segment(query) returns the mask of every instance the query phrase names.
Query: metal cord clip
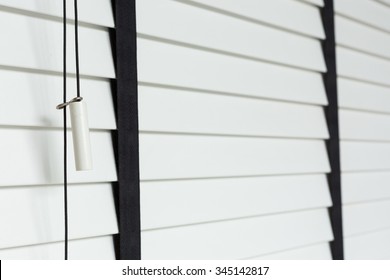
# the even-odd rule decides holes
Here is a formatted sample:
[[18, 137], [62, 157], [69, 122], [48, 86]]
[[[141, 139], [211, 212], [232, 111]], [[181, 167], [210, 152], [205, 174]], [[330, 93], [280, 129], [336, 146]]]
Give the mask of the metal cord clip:
[[83, 98], [81, 97], [76, 97], [67, 102], [63, 103], [60, 104], [56, 106], [56, 109], [60, 110], [64, 108], [70, 104], [75, 102], [79, 102], [83, 100]]

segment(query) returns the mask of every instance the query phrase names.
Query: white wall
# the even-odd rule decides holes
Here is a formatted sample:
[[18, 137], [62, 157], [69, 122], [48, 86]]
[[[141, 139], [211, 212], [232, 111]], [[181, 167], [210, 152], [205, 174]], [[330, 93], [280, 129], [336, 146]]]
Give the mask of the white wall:
[[142, 242], [142, 259], [247, 259], [251, 258], [296, 259], [330, 259], [329, 241], [333, 238], [327, 209], [331, 204], [326, 176], [330, 170], [324, 140], [329, 138], [323, 108], [327, 102], [321, 74], [326, 71], [320, 40], [325, 37], [318, 6], [322, 1], [268, 0], [222, 1], [190, 0], [138, 0], [137, 7], [140, 143]]
[[337, 63], [339, 92], [341, 149], [343, 211], [345, 254], [346, 259], [390, 259], [390, 239], [388, 214], [390, 210], [390, 82], [390, 6], [382, 4], [389, 1], [357, 0], [352, 2], [345, 0], [335, 0], [336, 18]]
[[[0, 45], [0, 171], [0, 259], [62, 259], [64, 231], [63, 218], [63, 193], [62, 118], [62, 112], [55, 109], [56, 105], [62, 102], [62, 1], [30, 0], [0, 0], [0, 33], [3, 39]], [[81, 0], [79, 4], [80, 25], [80, 52], [81, 90], [89, 108], [92, 147], [94, 156], [94, 170], [90, 172], [75, 172], [71, 136], [69, 132], [69, 233], [70, 237], [69, 252], [70, 259], [115, 259], [112, 235], [118, 232], [111, 182], [116, 180], [116, 173], [111, 132], [116, 126], [109, 79], [115, 78], [114, 66], [108, 30], [114, 23], [110, 0]], [[75, 73], [73, 24], [68, 24], [68, 68], [71, 74]], [[68, 93], [69, 99], [75, 96], [75, 80], [72, 76], [68, 81]], [[68, 0], [68, 14], [73, 17], [73, 1]]]

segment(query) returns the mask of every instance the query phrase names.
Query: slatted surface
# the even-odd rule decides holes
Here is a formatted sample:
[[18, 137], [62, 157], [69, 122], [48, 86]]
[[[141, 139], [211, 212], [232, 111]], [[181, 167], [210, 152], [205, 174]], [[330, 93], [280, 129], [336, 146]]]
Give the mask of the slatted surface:
[[[329, 137], [323, 110], [327, 102], [322, 76], [326, 69], [319, 39], [324, 37], [318, 5], [321, 1], [302, 2], [293, 0], [235, 1], [209, 1], [139, 0], [137, 5], [140, 153], [142, 246], [142, 259], [245, 259], [268, 255], [272, 258], [283, 258], [283, 253], [292, 258], [308, 257], [329, 259], [329, 241], [333, 238], [326, 208], [331, 205], [325, 173], [330, 171], [324, 140]], [[305, 248], [320, 243], [322, 248]]]
[[[78, 0], [78, 11], [79, 21], [82, 23], [86, 23], [93, 24], [97, 26], [114, 27], [114, 22], [112, 14], [111, 0]], [[57, 1], [35, 0], [34, 1], [16, 0], [1, 0], [0, 4], [3, 10], [7, 10], [7, 8], [20, 9], [22, 13], [33, 12], [45, 17], [50, 16], [62, 18], [62, 1]], [[67, 12], [68, 18], [73, 19], [74, 17], [73, 2], [69, 1], [67, 3]]]
[[321, 73], [310, 72], [267, 63], [239, 58], [171, 44], [139, 38], [138, 43], [138, 78], [141, 83], [145, 83], [170, 86], [244, 96], [263, 97], [270, 99], [279, 99], [298, 102], [324, 105], [327, 103]]
[[[326, 177], [322, 175], [307, 175], [305, 176], [256, 177], [248, 178], [222, 179], [188, 180], [167, 182], [144, 182], [141, 187], [142, 229], [149, 229], [229, 219], [294, 211], [319, 207], [329, 207], [331, 203], [327, 185]], [[290, 198], [282, 205], [276, 203], [280, 198], [281, 193]], [[306, 197], [312, 198], [308, 201]], [[159, 209], [158, 213], [154, 209]]]
[[360, 202], [377, 200], [390, 198], [390, 188], [388, 187], [388, 183], [390, 179], [390, 172], [386, 171], [377, 171], [375, 172], [347, 173], [342, 176], [342, 181], [343, 191], [342, 195], [344, 203], [355, 203]]
[[342, 179], [343, 197], [343, 218], [345, 241], [345, 255], [347, 259], [385, 259], [390, 257], [385, 251], [390, 251], [389, 242], [390, 238], [388, 220], [389, 202], [390, 163], [387, 159], [390, 155], [390, 136], [387, 131], [390, 124], [389, 106], [390, 96], [390, 55], [389, 51], [390, 43], [390, 7], [371, 0], [359, 0], [355, 1], [337, 0], [335, 4], [337, 14], [336, 19], [337, 58], [339, 79], [340, 123]]
[[143, 258], [150, 259], [224, 259], [243, 258], [283, 250], [317, 242], [325, 242], [333, 238], [326, 209], [321, 209], [301, 212], [295, 212], [283, 215], [249, 218], [216, 223], [210, 223], [198, 225], [190, 227], [183, 227], [159, 230], [144, 231], [142, 235], [142, 252]]
[[[63, 203], [62, 203], [63, 190], [62, 186], [53, 186], [33, 186], [7, 187], [1, 189], [1, 212], [0, 223], [8, 226], [2, 228], [0, 235], [0, 249], [53, 242], [62, 240], [64, 232], [63, 213]], [[111, 184], [100, 184], [72, 185], [69, 188], [69, 233], [69, 239], [76, 239], [113, 234], [117, 233], [116, 216]]]
[[220, 177], [283, 174], [322, 173], [326, 173], [330, 171], [324, 142], [319, 140], [289, 140], [281, 139], [224, 137], [175, 135], [163, 134], [140, 134], [141, 176], [143, 180]]
[[[0, 31], [3, 36], [13, 40], [4, 40], [2, 44], [2, 51], [0, 54], [0, 64], [4, 66], [19, 67], [44, 71], [53, 71], [58, 72], [62, 71], [62, 23], [60, 22], [34, 17], [28, 17], [22, 14], [13, 13], [0, 11]], [[79, 27], [80, 45], [80, 72], [85, 75], [99, 77], [114, 78], [115, 74], [108, 31], [84, 27]], [[68, 68], [71, 73], [75, 73], [74, 44], [74, 36], [69, 36], [68, 45]], [[9, 28], [9, 22], [12, 22], [12, 28]], [[18, 55], [8, 55], [14, 53]]]
[[[140, 122], [140, 131], [172, 132], [189, 133], [234, 135], [294, 137], [323, 139], [329, 137], [323, 110], [320, 106], [305, 105], [283, 102], [278, 102], [260, 99], [242, 98], [231, 96], [223, 96], [216, 94], [210, 94], [179, 90], [144, 86], [140, 86], [139, 90]], [[285, 121], [288, 116], [289, 122]]]
[[[0, 146], [0, 210], [0, 223], [3, 229], [0, 234], [0, 259], [63, 259], [63, 238], [64, 234], [63, 215], [63, 165], [62, 112], [55, 109], [56, 105], [62, 102], [62, 22], [62, 2], [52, 1], [13, 1], [1, 0], [0, 5], [0, 32], [8, 39], [1, 44], [0, 61], [0, 127], [2, 139]], [[79, 0], [80, 28], [80, 49], [81, 92], [88, 105], [94, 170], [89, 172], [75, 172], [71, 134], [69, 132], [69, 213], [70, 259], [115, 259], [112, 235], [118, 232], [117, 221], [111, 182], [116, 181], [116, 171], [111, 132], [116, 126], [110, 83], [110, 79], [115, 77], [114, 66], [109, 35], [107, 27], [113, 27], [112, 2], [104, 0], [95, 1]], [[68, 29], [68, 98], [75, 96], [75, 78], [73, 23], [69, 20]], [[73, 1], [68, 1], [68, 16], [73, 19]], [[95, 9], [89, 8], [92, 3]]]
[[[76, 260], [81, 260], [85, 259], [92, 260], [99, 260], [115, 259], [115, 253], [113, 245], [114, 240], [113, 240], [112, 236], [103, 236], [101, 237], [94, 237], [76, 240], [70, 240], [69, 245], [69, 259]], [[63, 259], [63, 242], [54, 242], [56, 243], [51, 243], [5, 249], [0, 249], [0, 259], [17, 260], [30, 260], [53, 259]]]
[[[307, 38], [270, 27], [242, 20], [235, 20], [222, 14], [209, 10], [202, 9], [168, 0], [155, 1], [151, 0], [146, 0], [137, 2], [137, 30], [140, 35], [147, 35], [201, 47], [240, 55], [250, 57], [254, 59], [261, 59], [274, 62], [306, 68], [317, 71], [325, 72], [325, 65], [322, 53], [320, 42], [315, 39]], [[234, 36], [231, 36], [230, 30], [234, 30]], [[260, 40], [266, 36], [267, 40]], [[289, 48], [284, 47], [289, 44]], [[169, 17], [169, 21], [165, 20]], [[218, 40], [214, 40], [217, 36]], [[261, 48], [261, 52], [257, 51]]]
[[269, 25], [313, 37], [323, 39], [325, 36], [318, 8], [297, 1], [285, 0], [265, 0], [261, 1], [253, 0], [246, 0], [238, 2], [233, 0], [221, 1], [215, 1], [211, 2], [206, 0], [176, 0], [181, 2], [190, 4], [197, 5], [223, 13], [227, 13], [231, 16], [260, 23], [265, 25]]

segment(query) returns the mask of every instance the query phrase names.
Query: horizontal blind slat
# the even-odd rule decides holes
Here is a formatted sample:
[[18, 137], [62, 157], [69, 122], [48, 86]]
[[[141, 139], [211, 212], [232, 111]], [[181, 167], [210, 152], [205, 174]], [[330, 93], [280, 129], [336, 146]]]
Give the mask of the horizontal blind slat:
[[[1, 213], [0, 218], [0, 224], [5, 225], [0, 233], [0, 248], [5, 248], [16, 247], [60, 241], [63, 240], [64, 229], [63, 214], [63, 186], [35, 186], [27, 187], [23, 186], [10, 188], [0, 188]], [[113, 234], [117, 233], [118, 229], [112, 187], [110, 183], [102, 184], [70, 185], [68, 189], [69, 195], [69, 238], [74, 239]]]
[[[0, 11], [0, 33], [8, 40], [3, 40], [1, 45], [0, 60], [0, 65], [8, 67], [19, 67], [43, 71], [47, 71], [62, 72], [62, 23], [45, 19], [36, 18]], [[111, 78], [115, 78], [115, 73], [109, 34], [107, 30], [99, 30], [80, 26], [79, 30], [80, 74], [91, 76]], [[69, 34], [67, 42], [68, 56], [67, 65], [70, 73], [75, 73], [74, 44], [74, 37]], [[68, 25], [70, 31], [73, 25]]]
[[342, 108], [347, 108], [365, 110], [373, 111], [378, 112], [390, 113], [390, 88], [385, 87], [371, 84], [363, 82], [355, 81], [338, 77], [338, 90], [339, 106]]
[[137, 4], [137, 34], [147, 35], [212, 49], [265, 60], [323, 72], [327, 70], [322, 53], [321, 44], [319, 40], [306, 37], [250, 22], [181, 3], [176, 1], [166, 0], [155, 1], [151, 0], [139, 0]]
[[[142, 253], [143, 259], [229, 259], [246, 258], [257, 255], [275, 252], [318, 242], [325, 242], [329, 241], [333, 238], [327, 210], [321, 209], [319, 210], [314, 210], [262, 217], [244, 219], [215, 223], [209, 223], [200, 225], [142, 232]], [[237, 238], [246, 241], [244, 242], [237, 242]]]
[[349, 203], [354, 203], [375, 200], [386, 199], [390, 198], [390, 189], [388, 186], [388, 182], [390, 182], [390, 172], [364, 172], [362, 173], [352, 173], [342, 174], [342, 196], [344, 204]]
[[[79, 17], [79, 21], [96, 25], [110, 27], [114, 27], [114, 22], [112, 6], [110, 0], [79, 0], [78, 3]], [[62, 18], [62, 1], [58, 1], [36, 0], [32, 1], [18, 0], [0, 0], [0, 10], [7, 8], [12, 8], [19, 9], [23, 11], [28, 11], [44, 15], [53, 16], [60, 18]], [[70, 1], [68, 1], [67, 10], [67, 14], [68, 18], [74, 19], [74, 15], [73, 6]]]
[[[0, 70], [0, 103], [0, 125], [7, 126], [29, 126], [47, 128], [59, 128], [63, 126], [63, 115], [61, 111], [55, 109], [57, 105], [62, 102], [62, 89], [63, 83], [61, 75], [49, 75], [47, 74], [5, 70]], [[116, 124], [114, 108], [110, 82], [109, 80], [81, 79], [81, 91], [88, 108], [88, 119], [90, 128], [95, 129], [116, 129]], [[73, 98], [76, 92], [76, 82], [75, 78], [68, 77], [67, 82], [68, 95]], [[68, 123], [70, 127], [70, 120]]]
[[296, 1], [286, 0], [264, 0], [260, 1], [254, 0], [244, 0], [240, 1], [230, 0], [221, 1], [195, 0], [178, 0], [185, 3], [194, 3], [199, 4], [243, 17], [249, 19], [263, 23], [265, 23], [285, 29], [322, 39], [325, 38], [320, 13], [318, 8]]
[[199, 178], [264, 175], [315, 173], [322, 173], [329, 172], [329, 164], [324, 141], [314, 140], [294, 140], [224, 137], [147, 134], [140, 134], [140, 165], [141, 179], [146, 180], [190, 178]]
[[[2, 128], [2, 140], [0, 144], [1, 155], [0, 160], [0, 170], [8, 170], [0, 174], [0, 186], [32, 185], [53, 184], [63, 183], [63, 135], [61, 130], [28, 129], [14, 127], [14, 128]], [[73, 147], [71, 137], [71, 132], [68, 133], [69, 137], [68, 162], [68, 177], [70, 183], [103, 182], [117, 181], [116, 173], [116, 169], [111, 132], [100, 132], [94, 131], [90, 133], [93, 159], [93, 170], [86, 172], [76, 172], [74, 164], [73, 153]], [[22, 171], [23, 176], [20, 175]]]
[[371, 140], [390, 141], [390, 115], [349, 110], [339, 110], [340, 134], [340, 139], [357, 140]]
[[139, 86], [139, 119], [141, 131], [193, 133], [260, 136], [295, 137], [323, 139], [328, 138], [328, 131], [323, 110], [320, 106], [301, 105], [292, 103], [285, 103], [256, 99], [202, 93], [153, 87]]
[[341, 151], [341, 167], [342, 171], [356, 172], [359, 171], [381, 171], [385, 170], [390, 169], [390, 143], [370, 142], [362, 142], [342, 140], [340, 143]]
[[260, 62], [192, 49], [155, 41], [137, 38], [138, 50], [138, 80], [142, 83], [148, 83], [210, 91], [220, 92], [230, 94], [277, 99], [323, 105], [327, 103], [321, 74]]
[[337, 44], [345, 46], [365, 52], [384, 57], [390, 60], [390, 33], [386, 33], [378, 30], [356, 22], [344, 17], [340, 16], [335, 16], [335, 22], [336, 40]]
[[[390, 87], [389, 74], [390, 76], [390, 61], [369, 55], [353, 50], [347, 49], [343, 47], [336, 47], [337, 67], [338, 75], [345, 77], [376, 83]], [[375, 69], [375, 71], [371, 70]]]
[[153, 182], [141, 182], [141, 199], [142, 229], [158, 228], [237, 218], [315, 208], [330, 207], [331, 201], [325, 175], [307, 175], [303, 176], [293, 176], [222, 179], [171, 181]]
[[368, 232], [377, 231], [383, 229], [390, 228], [390, 221], [388, 218], [388, 214], [390, 211], [390, 200], [385, 200], [381, 201], [377, 201], [347, 205], [343, 206], [343, 222], [344, 236], [347, 237], [353, 235], [360, 234]]
[[[101, 237], [87, 238], [76, 240], [69, 240], [69, 260], [115, 260], [115, 254], [113, 236], [103, 236]], [[0, 258], [10, 260], [63, 260], [63, 242], [55, 242], [44, 244], [36, 245], [5, 249], [0, 249]]]

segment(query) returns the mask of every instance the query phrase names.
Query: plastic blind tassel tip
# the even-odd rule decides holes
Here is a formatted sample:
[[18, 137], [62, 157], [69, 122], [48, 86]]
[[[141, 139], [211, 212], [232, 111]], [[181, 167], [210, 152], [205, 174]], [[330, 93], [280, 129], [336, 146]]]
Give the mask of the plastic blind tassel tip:
[[83, 171], [92, 170], [92, 157], [90, 139], [89, 130], [87, 109], [85, 101], [82, 100], [78, 102], [73, 102], [69, 104], [71, 121], [73, 143], [75, 163], [77, 171]]

